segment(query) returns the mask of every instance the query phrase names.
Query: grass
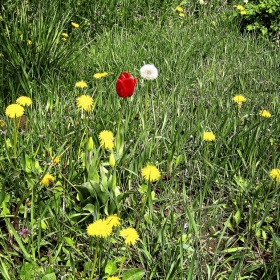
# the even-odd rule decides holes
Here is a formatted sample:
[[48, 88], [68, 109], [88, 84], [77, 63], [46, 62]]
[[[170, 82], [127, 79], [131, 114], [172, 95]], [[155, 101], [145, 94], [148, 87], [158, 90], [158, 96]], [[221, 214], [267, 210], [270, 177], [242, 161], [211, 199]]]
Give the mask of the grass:
[[[89, 5], [85, 2], [34, 1], [26, 3], [8, 1], [1, 7], [0, 36], [2, 41], [0, 63], [1, 120], [0, 187], [0, 270], [3, 279], [98, 279], [118, 276], [122, 279], [279, 279], [279, 230], [280, 225], [279, 204], [279, 183], [270, 176], [271, 170], [279, 168], [279, 49], [269, 41], [240, 31], [240, 23], [233, 15], [232, 5], [223, 1], [179, 3], [166, 1], [136, 3], [104, 1]], [[121, 224], [107, 239], [87, 235], [88, 224], [116, 213], [121, 219]], [[138, 79], [133, 96], [124, 100], [116, 94], [115, 83], [121, 72], [129, 72]], [[23, 94], [32, 98], [32, 106], [26, 107], [23, 118], [11, 119], [5, 115], [5, 108]], [[115, 148], [111, 151], [101, 148], [98, 136], [102, 130], [111, 130], [115, 137]], [[160, 180], [150, 183], [141, 178], [141, 170], [148, 164], [156, 166], [161, 172]], [[140, 238], [135, 245], [125, 245], [119, 231], [127, 227], [136, 228]], [[160, 73], [154, 81], [144, 81], [138, 71], [145, 64], [154, 64]], [[95, 102], [91, 113], [78, 109], [75, 99], [82, 94], [91, 95]], [[247, 99], [239, 109], [232, 97], [243, 94]], [[211, 142], [203, 141], [204, 131], [212, 131], [217, 138]], [[41, 185], [42, 178], [49, 173], [56, 179], [47, 186]], [[83, 89], [75, 87], [76, 82], [85, 80], [89, 87]], [[101, 79], [94, 79], [93, 74], [106, 71], [109, 75]], [[270, 118], [261, 117], [258, 112], [265, 109], [272, 113]], [[186, 17], [181, 17], [175, 9], [180, 4], [184, 10]], [[148, 84], [148, 112], [145, 118], [145, 96]], [[108, 163], [112, 152], [116, 160], [115, 165]], [[61, 40], [63, 31], [69, 35], [65, 42]], [[79, 23], [79, 28], [72, 27], [71, 22]], [[29, 229], [30, 233], [23, 234], [22, 229]], [[59, 163], [53, 162], [56, 157], [60, 159]]]

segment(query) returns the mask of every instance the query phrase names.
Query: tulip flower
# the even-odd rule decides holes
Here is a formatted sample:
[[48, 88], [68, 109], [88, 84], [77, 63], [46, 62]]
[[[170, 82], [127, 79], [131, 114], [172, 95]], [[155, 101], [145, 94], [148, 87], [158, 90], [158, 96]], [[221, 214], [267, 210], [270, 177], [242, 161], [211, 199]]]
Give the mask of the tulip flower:
[[133, 95], [135, 86], [137, 82], [137, 78], [133, 78], [130, 73], [126, 72], [122, 72], [124, 73], [121, 73], [116, 83], [116, 90], [118, 95], [123, 98], [131, 97]]

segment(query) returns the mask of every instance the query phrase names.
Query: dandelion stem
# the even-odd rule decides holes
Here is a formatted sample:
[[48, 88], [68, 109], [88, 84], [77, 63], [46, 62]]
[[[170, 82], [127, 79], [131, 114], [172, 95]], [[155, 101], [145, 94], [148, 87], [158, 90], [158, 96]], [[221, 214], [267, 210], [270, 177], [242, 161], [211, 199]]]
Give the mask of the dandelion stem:
[[148, 89], [149, 85], [147, 81], [146, 85], [145, 100], [145, 106], [144, 121], [144, 125], [146, 125], [147, 119], [148, 104]]
[[[149, 208], [149, 212], [152, 213], [152, 205], [151, 190], [150, 181], [148, 181], [148, 186], [147, 191], [144, 197], [142, 208], [140, 213], [140, 217], [143, 217], [145, 211], [145, 207], [147, 204], [148, 201]], [[138, 219], [137, 226], [136, 225], [136, 229], [137, 231], [140, 223], [140, 219]]]
[[14, 125], [14, 140], [13, 138], [14, 142], [13, 145], [14, 156], [16, 159], [17, 155], [17, 148], [18, 132], [20, 122], [20, 118], [15, 118], [14, 121], [15, 122]]
[[99, 239], [97, 236], [97, 240], [95, 250], [94, 259], [91, 273], [90, 278], [90, 280], [92, 280], [94, 275], [96, 264], [97, 260], [97, 256], [99, 248]]
[[128, 250], [127, 245], [126, 246], [126, 247], [122, 260], [121, 264], [119, 268], [118, 276], [119, 278], [122, 271], [123, 265], [125, 261], [126, 257], [126, 254]]

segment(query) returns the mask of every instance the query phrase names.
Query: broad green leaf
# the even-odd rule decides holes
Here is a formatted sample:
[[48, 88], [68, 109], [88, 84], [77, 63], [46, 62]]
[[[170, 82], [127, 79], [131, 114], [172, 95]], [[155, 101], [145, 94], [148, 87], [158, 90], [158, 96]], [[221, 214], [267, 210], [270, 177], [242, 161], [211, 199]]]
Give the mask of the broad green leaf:
[[241, 214], [239, 209], [238, 209], [234, 216], [234, 218], [236, 225], [240, 225], [239, 224], [241, 220]]
[[48, 227], [47, 223], [45, 221], [41, 220], [41, 228], [44, 230], [46, 230]]
[[63, 239], [65, 243], [73, 247], [74, 245], [75, 247], [75, 243], [71, 238], [64, 236]]
[[123, 274], [122, 280], [138, 280], [143, 279], [141, 278], [145, 275], [145, 271], [142, 270], [137, 268], [132, 268], [134, 269], [131, 269]]
[[36, 275], [40, 274], [40, 268], [35, 262], [29, 263], [31, 262], [26, 262], [22, 265], [21, 269], [20, 274], [21, 279], [24, 280], [36, 279]]
[[115, 261], [111, 260], [109, 260], [106, 265], [105, 269], [105, 273], [109, 275], [109, 276], [114, 275], [117, 269], [117, 265], [116, 265]]
[[50, 274], [45, 274], [47, 275], [43, 276], [41, 280], [56, 280], [57, 279], [55, 273], [48, 273]]

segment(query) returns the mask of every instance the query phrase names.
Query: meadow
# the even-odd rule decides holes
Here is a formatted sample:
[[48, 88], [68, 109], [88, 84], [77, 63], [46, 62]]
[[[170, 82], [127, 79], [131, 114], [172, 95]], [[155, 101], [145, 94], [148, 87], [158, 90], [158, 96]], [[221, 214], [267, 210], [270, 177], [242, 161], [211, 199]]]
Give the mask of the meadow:
[[0, 215], [0, 278], [5, 280], [106, 279], [112, 280], [169, 279], [228, 279], [280, 279], [280, 154], [279, 96], [280, 88], [280, 47], [270, 38], [244, 31], [241, 17], [233, 16], [239, 2], [222, 0], [202, 1], [136, 1], [119, 0], [88, 1], [32, 0], [26, 1], [8, 0], [0, 7]]

